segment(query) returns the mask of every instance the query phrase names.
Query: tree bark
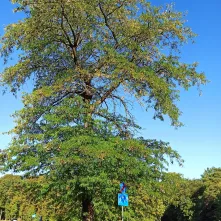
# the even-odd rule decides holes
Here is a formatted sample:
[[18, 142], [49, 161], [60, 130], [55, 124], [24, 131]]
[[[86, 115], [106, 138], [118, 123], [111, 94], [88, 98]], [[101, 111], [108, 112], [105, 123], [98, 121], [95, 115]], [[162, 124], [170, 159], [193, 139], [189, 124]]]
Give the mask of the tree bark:
[[[86, 120], [84, 123], [84, 128], [87, 129], [91, 127], [92, 119], [92, 115], [90, 103], [92, 99], [93, 95], [93, 93], [91, 90], [91, 79], [86, 79], [85, 82], [86, 87], [84, 92], [81, 96], [83, 97], [85, 103], [89, 110], [88, 114], [87, 112]], [[92, 202], [92, 198], [86, 194], [85, 194], [82, 199], [82, 221], [93, 221], [94, 219], [94, 210]]]

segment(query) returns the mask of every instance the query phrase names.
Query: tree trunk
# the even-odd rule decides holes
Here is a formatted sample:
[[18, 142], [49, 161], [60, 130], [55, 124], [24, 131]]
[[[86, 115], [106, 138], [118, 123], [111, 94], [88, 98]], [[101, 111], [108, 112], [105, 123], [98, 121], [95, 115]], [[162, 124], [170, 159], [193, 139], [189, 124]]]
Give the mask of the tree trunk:
[[94, 219], [94, 213], [92, 201], [88, 199], [83, 199], [82, 202], [82, 221], [93, 221]]
[[[82, 96], [86, 106], [88, 109], [89, 110], [86, 116], [84, 124], [84, 128], [86, 129], [90, 129], [92, 124], [92, 114], [90, 102], [91, 102], [93, 96], [93, 92], [91, 90], [91, 80], [90, 78], [86, 80], [85, 81], [86, 88], [85, 91], [80, 95]], [[93, 221], [94, 219], [94, 210], [91, 197], [86, 194], [85, 194], [82, 199], [82, 221]]]

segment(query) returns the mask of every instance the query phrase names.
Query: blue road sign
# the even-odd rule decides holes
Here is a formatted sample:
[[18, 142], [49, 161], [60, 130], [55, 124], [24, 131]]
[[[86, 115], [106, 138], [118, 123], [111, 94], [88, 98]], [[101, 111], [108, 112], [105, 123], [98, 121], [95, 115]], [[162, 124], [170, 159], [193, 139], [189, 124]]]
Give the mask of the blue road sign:
[[125, 183], [120, 183], [120, 192], [122, 193], [126, 193], [126, 187]]
[[121, 206], [128, 206], [129, 205], [129, 201], [128, 194], [124, 193], [119, 193], [118, 196], [118, 205]]

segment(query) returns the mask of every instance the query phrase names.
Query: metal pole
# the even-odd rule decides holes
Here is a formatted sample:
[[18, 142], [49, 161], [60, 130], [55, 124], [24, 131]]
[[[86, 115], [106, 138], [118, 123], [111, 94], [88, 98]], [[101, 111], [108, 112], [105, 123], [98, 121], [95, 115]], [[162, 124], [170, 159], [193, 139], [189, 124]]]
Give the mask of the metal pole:
[[122, 207], [122, 221], [123, 221], [124, 217], [123, 216], [124, 209], [123, 211], [123, 205]]

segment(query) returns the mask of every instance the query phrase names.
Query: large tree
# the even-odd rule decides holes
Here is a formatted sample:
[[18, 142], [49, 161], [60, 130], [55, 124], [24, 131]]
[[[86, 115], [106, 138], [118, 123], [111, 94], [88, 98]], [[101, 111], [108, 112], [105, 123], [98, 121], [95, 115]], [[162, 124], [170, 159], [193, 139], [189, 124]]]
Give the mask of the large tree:
[[[131, 204], [128, 214], [131, 220], [154, 220], [162, 214], [163, 202], [159, 202], [160, 184], [162, 177], [162, 171], [165, 166], [165, 154], [179, 159], [179, 155], [170, 148], [167, 143], [133, 138], [139, 126], [134, 122], [134, 117], [130, 112], [130, 103], [135, 101], [147, 109], [154, 108], [154, 117], [162, 120], [167, 114], [175, 127], [182, 125], [179, 120], [180, 112], [176, 103], [179, 99], [179, 90], [206, 83], [205, 75], [196, 71], [197, 64], [187, 64], [180, 62], [179, 53], [179, 46], [195, 37], [190, 28], [185, 26], [185, 21], [182, 13], [174, 11], [171, 5], [163, 7], [154, 7], [148, 1], [128, 0], [41, 0], [37, 1], [25, 0], [11, 0], [17, 5], [15, 11], [21, 11], [25, 13], [24, 19], [14, 24], [8, 25], [1, 40], [1, 54], [6, 63], [10, 57], [18, 56], [16, 64], [6, 67], [1, 75], [1, 82], [15, 94], [20, 90], [25, 83], [32, 85], [32, 91], [23, 95], [24, 108], [15, 113], [16, 126], [11, 132], [14, 137], [8, 149], [2, 155], [5, 170], [11, 170], [33, 176], [43, 174], [48, 176], [56, 185], [50, 187], [67, 198], [69, 196], [75, 199], [76, 208], [82, 208], [82, 220], [118, 220], [114, 210], [116, 203], [113, 195], [117, 190], [118, 183], [124, 180], [130, 184]], [[136, 194], [141, 196], [142, 202], [134, 198]], [[139, 212], [136, 207], [140, 208]]]

